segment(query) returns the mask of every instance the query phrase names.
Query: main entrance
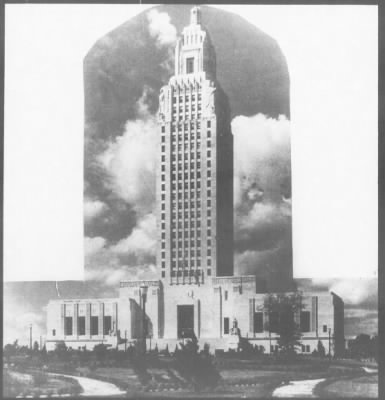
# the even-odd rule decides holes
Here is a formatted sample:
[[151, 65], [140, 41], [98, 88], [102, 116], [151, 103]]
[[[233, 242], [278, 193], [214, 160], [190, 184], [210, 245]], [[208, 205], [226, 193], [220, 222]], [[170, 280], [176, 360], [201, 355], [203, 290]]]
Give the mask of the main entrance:
[[177, 330], [178, 338], [192, 338], [194, 335], [194, 305], [177, 305]]

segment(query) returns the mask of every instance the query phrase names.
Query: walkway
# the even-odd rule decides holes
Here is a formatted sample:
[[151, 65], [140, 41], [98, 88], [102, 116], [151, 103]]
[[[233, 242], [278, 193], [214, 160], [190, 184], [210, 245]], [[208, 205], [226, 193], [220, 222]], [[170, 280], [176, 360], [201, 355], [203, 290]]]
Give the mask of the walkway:
[[119, 395], [126, 394], [126, 392], [121, 390], [115, 385], [108, 382], [88, 378], [69, 375], [51, 373], [51, 375], [59, 376], [70, 378], [75, 380], [79, 383], [83, 390], [80, 396], [115, 396]]
[[311, 380], [290, 381], [288, 385], [281, 386], [275, 389], [272, 395], [274, 397], [285, 397], [289, 398], [294, 397], [298, 397], [315, 398], [313, 391], [316, 385], [324, 381], [326, 379], [315, 379]]

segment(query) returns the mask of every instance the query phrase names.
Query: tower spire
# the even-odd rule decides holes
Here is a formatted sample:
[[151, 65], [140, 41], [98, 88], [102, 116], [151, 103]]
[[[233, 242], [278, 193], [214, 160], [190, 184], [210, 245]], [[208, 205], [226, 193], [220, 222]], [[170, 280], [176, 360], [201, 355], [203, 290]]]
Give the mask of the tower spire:
[[190, 12], [190, 24], [193, 25], [200, 25], [201, 23], [201, 11], [200, 7], [196, 6], [192, 8]]

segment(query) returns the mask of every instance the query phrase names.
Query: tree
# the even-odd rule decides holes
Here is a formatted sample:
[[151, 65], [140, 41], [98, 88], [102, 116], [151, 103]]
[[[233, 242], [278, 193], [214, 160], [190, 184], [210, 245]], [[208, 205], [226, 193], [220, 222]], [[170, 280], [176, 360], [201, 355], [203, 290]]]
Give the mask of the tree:
[[367, 358], [371, 356], [371, 339], [369, 335], [365, 334], [359, 334], [349, 345], [349, 349], [353, 358]]
[[180, 349], [175, 353], [176, 361], [176, 366], [181, 376], [193, 385], [195, 391], [198, 391], [202, 389], [215, 387], [218, 383], [220, 376], [214, 365], [212, 356], [210, 355], [208, 346], [205, 347], [203, 352], [199, 353], [199, 346], [198, 341], [195, 335], [191, 335], [193, 336], [185, 342], [180, 343]]
[[317, 352], [318, 356], [323, 357], [325, 357], [326, 353], [325, 348], [323, 345], [323, 344], [319, 339], [317, 346]]
[[98, 344], [94, 346], [93, 352], [95, 353], [97, 360], [102, 361], [103, 361], [107, 358], [107, 354], [108, 350], [107, 351], [107, 346], [103, 344]]
[[280, 353], [287, 356], [293, 356], [296, 352], [296, 348], [300, 346], [300, 340], [302, 335], [300, 329], [300, 325], [296, 321], [295, 316], [300, 314], [303, 307], [302, 294], [298, 292], [296, 292], [289, 294], [284, 293], [272, 294], [267, 294], [264, 299], [263, 310], [268, 313], [268, 321], [265, 325], [265, 329], [278, 335], [279, 335], [277, 342], [279, 347]]
[[16, 355], [18, 350], [19, 350], [18, 341], [19, 340], [15, 340], [13, 344], [6, 344], [4, 347], [3, 356], [9, 361], [11, 357]]
[[40, 351], [39, 350], [39, 343], [36, 341], [34, 341], [33, 347], [33, 351], [36, 352]]

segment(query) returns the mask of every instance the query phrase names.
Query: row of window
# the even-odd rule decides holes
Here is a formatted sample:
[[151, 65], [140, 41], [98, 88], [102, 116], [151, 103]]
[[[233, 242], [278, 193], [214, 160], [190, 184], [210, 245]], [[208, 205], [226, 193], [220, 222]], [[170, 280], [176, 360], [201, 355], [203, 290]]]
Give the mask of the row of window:
[[[197, 172], [200, 172], [201, 165], [201, 161], [195, 161], [197, 162], [192, 161], [189, 163], [186, 159], [183, 164], [182, 160], [179, 160], [177, 165], [176, 163], [173, 167], [172, 171], [175, 171], [177, 169], [175, 167], [177, 166], [179, 170], [182, 170], [182, 166], [183, 167], [185, 171], [189, 169], [189, 164], [190, 164], [190, 171], [196, 169]], [[166, 167], [163, 163], [161, 166], [161, 171], [164, 172], [166, 171]], [[207, 167], [211, 169], [211, 160], [207, 160]], [[162, 155], [161, 158], [162, 162], [165, 162], [165, 155]]]
[[[202, 271], [200, 270], [193, 270], [189, 269], [191, 270], [183, 270], [171, 271], [171, 277], [187, 277], [198, 276], [202, 275]], [[211, 276], [211, 270], [209, 267], [207, 270], [207, 275], [210, 276]]]
[[[172, 162], [180, 162], [184, 159], [185, 161], [189, 159], [191, 160], [195, 159], [199, 161], [201, 158], [201, 153], [198, 149], [198, 151], [192, 151], [184, 153], [183, 152], [174, 154], [171, 155], [171, 158]], [[207, 158], [211, 158], [211, 150], [207, 150]], [[165, 161], [165, 155], [162, 155], [161, 158], [162, 161]], [[189, 155], [190, 157], [186, 156]]]
[[[200, 268], [201, 264], [201, 260], [199, 259], [191, 259], [189, 262], [185, 260], [181, 259], [178, 261], [176, 260], [172, 261], [171, 268], [173, 270], [174, 270], [178, 267], [177, 266], [178, 263], [179, 267], [186, 269], [190, 267], [194, 268], [195, 267]], [[162, 269], [165, 269], [166, 267], [166, 262], [162, 260], [161, 265]], [[207, 265], [211, 265], [211, 260], [206, 260], [208, 261]]]
[[[174, 111], [172, 114], [173, 119], [176, 120], [178, 115], [177, 112]], [[197, 111], [199, 112], [196, 114], [196, 118], [199, 119], [201, 118], [201, 112]], [[187, 113], [185, 109], [178, 114], [193, 114], [191, 113]], [[194, 113], [196, 113], [196, 112], [195, 110]]]
[[[170, 248], [173, 249], [182, 248], [184, 243], [184, 247], [200, 247], [201, 245], [201, 241], [199, 238], [197, 241], [193, 240], [190, 241], [186, 240], [183, 242], [181, 239], [177, 241], [173, 240], [175, 241], [171, 241], [171, 243]], [[211, 239], [208, 239], [207, 242], [207, 246], [211, 246]], [[161, 248], [164, 249], [165, 249], [165, 241], [162, 241], [162, 245]]]
[[[99, 316], [90, 316], [90, 335], [99, 335]], [[77, 334], [80, 336], [86, 335], [86, 321], [85, 316], [79, 316], [77, 319]], [[65, 317], [64, 335], [69, 336], [74, 335], [73, 328], [73, 317]], [[112, 316], [103, 316], [103, 334], [107, 336], [110, 332], [112, 327]], [[53, 332], [53, 336], [55, 336], [56, 332], [57, 331]]]
[[[189, 192], [186, 190], [185, 192], [181, 191], [176, 192], [172, 192], [171, 197], [172, 200], [176, 202], [177, 196], [178, 193], [179, 201], [182, 197], [183, 192], [184, 194], [184, 199], [187, 200], [188, 198], [192, 198], [197, 197], [195, 198], [200, 198], [201, 194], [201, 192], [200, 188], [197, 189], [191, 190], [191, 192]], [[207, 190], [207, 197], [211, 197], [211, 190]], [[165, 191], [165, 189], [162, 189], [162, 191]], [[195, 192], [194, 190], [195, 190], [197, 191]]]
[[[201, 203], [199, 200], [195, 203], [194, 201], [186, 202], [184, 204], [184, 209], [186, 212], [190, 209], [196, 209], [198, 218], [200, 211]], [[176, 201], [172, 201], [172, 209], [174, 213], [177, 208]], [[161, 210], [165, 212], [165, 204], [163, 201], [161, 204]], [[211, 200], [207, 200], [207, 207], [210, 208], [211, 206]], [[178, 200], [179, 204], [180, 203], [183, 203], [183, 199], [180, 197]], [[183, 204], [180, 204], [178, 208], [179, 209], [181, 209], [182, 205]], [[207, 215], [211, 215], [211, 211], [209, 209], [210, 213]]]
[[[195, 249], [190, 247], [190, 250], [186, 249], [183, 251], [180, 247], [179, 250], [172, 250], [172, 258], [177, 258], [177, 257], [181, 258], [184, 254], [184, 257], [188, 257], [190, 254], [190, 257], [196, 257], [194, 256], [200, 257], [201, 255], [201, 251], [199, 247], [195, 250]], [[211, 256], [211, 250], [209, 247], [207, 250], [207, 256]]]
[[[196, 100], [196, 96], [195, 94], [182, 96], [182, 95], [179, 94], [179, 96], [178, 95], [174, 95], [173, 98], [174, 102], [175, 101], [179, 98], [179, 102], [182, 102], [183, 100], [184, 99], [187, 103], [191, 98], [191, 101], [195, 101]], [[201, 99], [201, 94], [198, 94], [198, 101], [202, 100]]]
[[192, 112], [196, 111], [196, 109], [199, 111], [201, 111], [201, 103], [198, 103], [197, 108], [193, 102], [191, 105], [188, 103], [184, 104], [179, 103], [179, 107], [176, 106], [178, 106], [177, 103], [173, 103], [172, 107], [174, 112], [179, 108], [179, 112], [181, 113], [184, 112], [188, 113], [190, 109]]
[[[187, 228], [188, 228], [188, 224], [191, 228], [197, 227], [195, 228], [200, 228], [201, 226], [201, 221], [190, 220], [188, 219], [184, 219], [182, 220], [178, 220], [178, 222], [175, 221], [177, 220], [172, 220], [171, 225], [172, 229], [174, 230], [178, 228], [179, 229], [183, 229], [183, 225], [184, 226]], [[211, 227], [211, 221], [209, 218], [206, 223], [206, 225], [207, 227]]]
[[[171, 128], [171, 132], [176, 132], [177, 127], [178, 128], [180, 129], [184, 128], [184, 130], [193, 129], [195, 129], [195, 127], [198, 131], [201, 127], [201, 121], [193, 120], [194, 121], [186, 122], [181, 122], [183, 121], [176, 122], [172, 122]], [[164, 124], [161, 128], [161, 133], [165, 133], [165, 127]], [[207, 128], [211, 128], [211, 121], [207, 121]]]

